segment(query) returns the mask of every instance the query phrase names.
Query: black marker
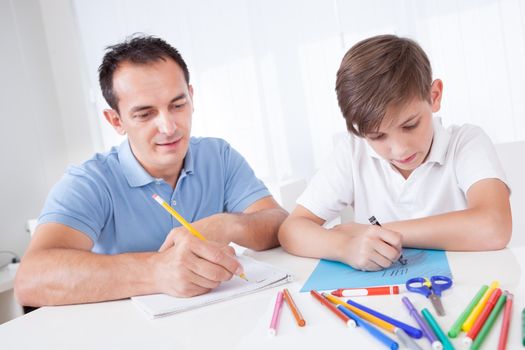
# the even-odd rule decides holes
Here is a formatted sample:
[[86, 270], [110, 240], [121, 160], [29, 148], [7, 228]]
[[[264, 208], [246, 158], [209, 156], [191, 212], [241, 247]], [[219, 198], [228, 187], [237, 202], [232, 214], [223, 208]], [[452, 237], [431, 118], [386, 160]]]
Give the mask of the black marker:
[[[373, 225], [381, 226], [381, 225], [375, 217], [376, 216], [372, 216], [369, 218], [369, 222]], [[399, 263], [403, 265], [406, 265], [407, 263], [407, 259], [403, 258], [403, 255], [401, 254], [398, 260]]]

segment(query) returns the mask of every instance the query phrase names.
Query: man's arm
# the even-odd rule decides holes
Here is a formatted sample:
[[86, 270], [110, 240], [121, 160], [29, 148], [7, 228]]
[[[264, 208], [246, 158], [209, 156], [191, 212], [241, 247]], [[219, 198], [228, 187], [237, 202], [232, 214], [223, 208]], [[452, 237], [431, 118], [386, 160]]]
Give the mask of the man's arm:
[[485, 179], [477, 182], [470, 187], [467, 193], [467, 209], [413, 220], [385, 223], [384, 227], [401, 233], [403, 237], [403, 246], [412, 247], [450, 250], [471, 251], [503, 249], [508, 243], [512, 233], [512, 221], [508, 189], [502, 181], [497, 179]]
[[55, 223], [47, 223], [39, 226], [23, 258], [15, 279], [15, 294], [20, 304], [30, 306], [57, 305], [92, 302], [120, 299], [142, 294], [163, 293], [179, 296], [189, 296], [202, 294], [219, 285], [220, 282], [230, 279], [234, 272], [238, 274], [240, 266], [238, 262], [233, 256], [233, 252], [220, 245], [200, 241], [189, 234], [181, 234], [176, 237], [174, 246], [161, 253], [154, 252], [108, 255], [91, 253], [92, 241], [83, 233], [64, 225]]
[[[209, 240], [226, 244], [233, 242], [244, 247], [259, 251], [272, 248], [278, 246], [279, 242], [277, 236], [280, 225], [289, 214], [279, 206], [272, 196], [267, 196], [253, 203], [241, 213], [224, 213], [216, 214], [192, 223], [197, 230]], [[159, 251], [163, 251], [173, 245], [173, 241], [178, 232], [187, 230], [183, 227], [179, 227], [172, 230], [164, 242]]]

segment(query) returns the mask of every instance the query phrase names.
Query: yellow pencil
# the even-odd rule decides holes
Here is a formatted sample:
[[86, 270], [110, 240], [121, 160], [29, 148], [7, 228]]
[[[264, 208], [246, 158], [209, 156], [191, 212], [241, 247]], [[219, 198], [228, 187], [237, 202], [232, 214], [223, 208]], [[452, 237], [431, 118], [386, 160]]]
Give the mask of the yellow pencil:
[[362, 310], [346, 303], [334, 296], [327, 293], [320, 293], [330, 301], [335, 304], [342, 305], [362, 318], [377, 326], [386, 330], [393, 333], [396, 327], [393, 325], [381, 319]]
[[[201, 240], [206, 241], [206, 238], [201, 234], [188, 222], [172, 207], [165, 201], [161, 197], [154, 193], [153, 197], [161, 206], [180, 222], [180, 224], [184, 226], [189, 232]], [[238, 276], [248, 281], [248, 280], [243, 272]]]
[[493, 290], [499, 287], [499, 281], [493, 281], [483, 296], [479, 301], [463, 324], [461, 329], [465, 332], [467, 332], [471, 329], [475, 322], [478, 317], [484, 308]]

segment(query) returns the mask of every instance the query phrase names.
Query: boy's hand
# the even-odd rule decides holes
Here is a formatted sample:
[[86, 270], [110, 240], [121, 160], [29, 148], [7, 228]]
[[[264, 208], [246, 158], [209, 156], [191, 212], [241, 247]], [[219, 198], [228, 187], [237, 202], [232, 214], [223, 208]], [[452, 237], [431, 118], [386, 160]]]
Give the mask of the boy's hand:
[[222, 282], [229, 280], [236, 274], [242, 273], [242, 267], [236, 258], [233, 248], [226, 245], [213, 242], [200, 240], [188, 232], [181, 230], [172, 237], [173, 245], [159, 252], [154, 263], [158, 289], [167, 294], [180, 297], [189, 297], [206, 293], [215, 288]]
[[341, 257], [340, 260], [359, 270], [368, 271], [375, 271], [387, 268], [397, 261], [402, 251], [402, 234], [376, 225], [366, 225], [354, 223], [350, 223], [336, 226], [331, 230], [344, 232], [347, 239], [340, 253]]

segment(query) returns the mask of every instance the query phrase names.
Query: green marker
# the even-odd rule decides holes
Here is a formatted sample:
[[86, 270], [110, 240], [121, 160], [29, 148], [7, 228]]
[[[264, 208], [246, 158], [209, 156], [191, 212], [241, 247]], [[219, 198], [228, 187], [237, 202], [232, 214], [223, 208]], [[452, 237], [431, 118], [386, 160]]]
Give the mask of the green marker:
[[423, 316], [442, 344], [444, 350], [454, 350], [454, 348], [450, 342], [446, 335], [442, 330], [437, 322], [431, 314], [428, 309], [424, 308], [421, 312]]
[[522, 345], [524, 345], [525, 347], [525, 309], [523, 309], [522, 314]]
[[462, 325], [471, 313], [474, 308], [482, 297], [488, 288], [488, 285], [483, 285], [467, 307], [459, 317], [448, 332], [448, 336], [451, 338], [456, 338], [460, 332]]
[[469, 349], [473, 350], [477, 350], [482, 344], [484, 340], [490, 331], [494, 323], [502, 309], [506, 301], [508, 293], [506, 291], [498, 300], [486, 321]]

